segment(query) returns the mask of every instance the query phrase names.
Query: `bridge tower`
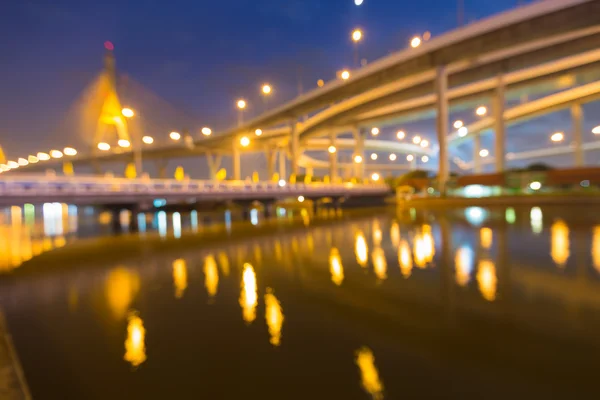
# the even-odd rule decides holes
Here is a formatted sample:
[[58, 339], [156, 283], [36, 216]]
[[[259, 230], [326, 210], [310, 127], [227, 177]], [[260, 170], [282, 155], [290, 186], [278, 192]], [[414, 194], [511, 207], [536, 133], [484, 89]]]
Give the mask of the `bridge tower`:
[[104, 58], [104, 70], [101, 76], [102, 93], [104, 97], [100, 114], [97, 121], [97, 125], [93, 141], [94, 151], [99, 143], [104, 142], [109, 143], [114, 141], [115, 135], [117, 140], [125, 140], [131, 143], [127, 120], [127, 116], [123, 114], [123, 109], [117, 92], [116, 83], [116, 73], [115, 58], [113, 53], [114, 47], [112, 43], [107, 41], [104, 45], [106, 50]]

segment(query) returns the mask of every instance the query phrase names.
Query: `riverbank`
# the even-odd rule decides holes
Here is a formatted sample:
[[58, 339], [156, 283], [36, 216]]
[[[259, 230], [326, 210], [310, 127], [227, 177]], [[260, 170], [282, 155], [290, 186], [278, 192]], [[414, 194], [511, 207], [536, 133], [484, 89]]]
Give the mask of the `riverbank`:
[[0, 310], [0, 398], [6, 400], [30, 400], [31, 396], [19, 361], [10, 335], [6, 326], [4, 315]]
[[528, 195], [511, 195], [475, 198], [455, 197], [443, 197], [415, 198], [405, 201], [398, 201], [397, 204], [407, 207], [422, 208], [453, 207], [459, 208], [475, 206], [486, 207], [501, 206], [499, 207], [514, 206], [527, 206], [560, 205], [568, 206], [577, 205], [600, 205], [600, 195], [596, 194], [550, 194]]

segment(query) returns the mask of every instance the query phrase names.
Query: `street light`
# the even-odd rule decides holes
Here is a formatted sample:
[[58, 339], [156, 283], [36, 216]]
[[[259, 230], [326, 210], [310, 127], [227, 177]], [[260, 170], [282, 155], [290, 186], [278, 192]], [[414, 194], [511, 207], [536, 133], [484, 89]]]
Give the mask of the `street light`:
[[485, 106], [481, 106], [476, 109], [476, 114], [479, 116], [483, 116], [487, 114], [487, 108]]
[[239, 99], [237, 102], [237, 108], [241, 110], [245, 109], [247, 105], [246, 101], [243, 99]]
[[211, 129], [207, 127], [204, 127], [201, 129], [201, 133], [205, 136], [210, 136], [212, 134], [212, 130]]
[[397, 157], [395, 153], [394, 155], [393, 153], [389, 155], [389, 160], [392, 161], [396, 161]]
[[379, 181], [380, 177], [381, 176], [377, 173], [373, 173], [371, 176], [371, 179], [374, 181]]
[[371, 130], [371, 134], [374, 136], [377, 136], [380, 132], [379, 128], [375, 127], [374, 126]]
[[238, 114], [238, 126], [241, 126], [243, 123], [243, 112], [247, 105], [246, 101], [243, 99], [239, 99], [236, 104], [237, 107], [239, 111]]
[[354, 0], [355, 5], [358, 6], [362, 5], [364, 0]]
[[421, 137], [417, 135], [413, 137], [412, 142], [415, 144], [419, 144], [421, 141]]
[[148, 145], [153, 143], [154, 141], [153, 137], [149, 136], [143, 136], [142, 141], [144, 142], [142, 143], [148, 144]]
[[328, 147], [328, 152], [332, 154], [336, 153], [337, 150], [335, 146], [332, 145]]
[[269, 95], [272, 91], [272, 87], [268, 84], [264, 84], [262, 87], [262, 93], [265, 95]]
[[422, 140], [420, 144], [421, 147], [424, 148], [428, 147], [429, 143], [427, 140]]
[[363, 159], [361, 155], [355, 155], [354, 158], [354, 162], [357, 163], [357, 164], [362, 163]]
[[75, 156], [77, 153], [76, 149], [75, 149], [71, 147], [65, 147], [63, 150], [64, 155], [69, 156]]
[[19, 167], [19, 164], [17, 162], [13, 161], [9, 161], [8, 160], [7, 165], [10, 169], [15, 169]]
[[127, 148], [131, 146], [131, 144], [129, 140], [124, 139], [120, 139], [119, 141], [118, 139], [118, 145], [123, 148]]
[[261, 136], [263, 132], [261, 129], [256, 129], [255, 131], [255, 135], [257, 136]]
[[51, 150], [50, 153], [49, 153], [52, 158], [54, 158], [58, 159], [63, 157], [63, 153], [61, 151], [57, 150]]
[[372, 153], [370, 157], [372, 161], [373, 160], [374, 161], [378, 159], [378, 155], [376, 153]]
[[20, 166], [25, 166], [29, 164], [29, 163], [26, 159], [22, 158], [19, 158], [17, 161], [17, 162], [19, 165]]
[[460, 129], [464, 124], [462, 120], [458, 120], [456, 121], [455, 121], [453, 125], [455, 129]]
[[41, 161], [46, 161], [50, 159], [50, 157], [47, 153], [39, 152], [37, 154], [37, 158]]
[[[106, 151], [110, 150], [111, 146], [107, 143], [103, 142], [101, 142], [97, 144], [97, 148], [102, 151]], [[43, 160], [43, 159], [39, 154], [38, 157], [41, 159], [39, 160]]]
[[421, 160], [423, 163], [427, 163], [429, 161], [429, 157], [427, 155], [423, 155], [425, 156], [422, 156]]
[[126, 117], [126, 118], [130, 118], [134, 116], [135, 114], [133, 110], [129, 108], [123, 108], [122, 111], [122, 115]]
[[301, 195], [297, 197], [298, 201], [298, 202], [303, 203], [305, 201], [305, 197]]
[[246, 136], [244, 136], [240, 139], [240, 143], [242, 147], [248, 147], [250, 143], [250, 139]]
[[38, 157], [31, 155], [29, 155], [28, 158], [29, 163], [35, 164], [35, 163], [39, 162], [39, 161]]
[[410, 155], [407, 155], [406, 159], [408, 160], [406, 161], [412, 162], [414, 160], [414, 156], [412, 154], [408, 154]]
[[460, 137], [464, 137], [468, 134], [468, 130], [467, 127], [463, 126], [459, 128], [458, 132], [458, 136]]
[[406, 135], [404, 131], [398, 131], [396, 137], [397, 135], [397, 139], [401, 140], [405, 138]]
[[342, 71], [340, 77], [341, 75], [342, 80], [348, 80], [350, 77], [350, 72], [348, 70], [344, 70]]
[[600, 126], [595, 126], [597, 127], [593, 128], [592, 133], [596, 135], [600, 135]]
[[552, 134], [550, 138], [552, 142], [560, 142], [564, 140], [564, 134], [561, 132], [557, 132], [553, 134]]
[[480, 157], [484, 158], [488, 156], [489, 155], [489, 151], [486, 149], [481, 149], [479, 153]]
[[323, 79], [319, 79], [317, 82], [318, 87], [323, 87], [325, 83]]
[[179, 141], [181, 138], [181, 134], [177, 132], [174, 131], [169, 134], [169, 136], [170, 138], [175, 141]]
[[351, 37], [354, 44], [354, 64], [355, 68], [358, 67], [359, 62], [358, 45], [358, 44], [362, 38], [363, 35], [361, 30], [359, 29], [355, 29], [352, 33]]
[[421, 38], [417, 36], [416, 36], [412, 38], [411, 43], [410, 43], [412, 48], [415, 48], [421, 45]]

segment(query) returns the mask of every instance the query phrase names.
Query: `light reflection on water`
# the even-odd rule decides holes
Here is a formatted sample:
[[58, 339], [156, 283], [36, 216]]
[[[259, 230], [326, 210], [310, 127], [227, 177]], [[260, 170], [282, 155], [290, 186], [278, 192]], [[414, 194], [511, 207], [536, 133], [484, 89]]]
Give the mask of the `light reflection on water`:
[[124, 360], [130, 363], [133, 367], [137, 367], [146, 361], [147, 358], [146, 353], [145, 339], [146, 331], [144, 327], [142, 319], [133, 311], [128, 318], [127, 333], [125, 344], [125, 351]]
[[375, 359], [371, 350], [367, 347], [363, 347], [356, 352], [356, 363], [360, 371], [361, 377], [361, 385], [366, 392], [370, 394], [373, 399], [380, 400], [384, 398], [383, 393], [384, 388], [381, 379], [380, 379], [378, 370], [375, 364]]
[[241, 292], [239, 301], [242, 308], [244, 321], [249, 324], [253, 322], [256, 318], [256, 310], [258, 299], [257, 289], [256, 274], [252, 265], [248, 263], [244, 263]]

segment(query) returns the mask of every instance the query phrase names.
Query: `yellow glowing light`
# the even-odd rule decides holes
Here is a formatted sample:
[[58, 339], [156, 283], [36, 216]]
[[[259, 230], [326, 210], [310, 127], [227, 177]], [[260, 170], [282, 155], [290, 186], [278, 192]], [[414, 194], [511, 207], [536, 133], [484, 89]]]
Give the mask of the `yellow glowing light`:
[[258, 300], [256, 275], [253, 266], [245, 262], [243, 272], [242, 285], [240, 299], [239, 301], [243, 311], [243, 319], [248, 323], [255, 321], [256, 316], [257, 298]]
[[405, 138], [406, 137], [406, 133], [403, 131], [398, 131], [396, 135], [397, 137], [397, 139], [401, 140]]
[[455, 129], [460, 129], [464, 124], [462, 120], [458, 120], [456, 121], [455, 121], [453, 125]]
[[428, 225], [424, 225], [421, 230], [421, 232], [415, 235], [414, 244], [414, 250], [415, 264], [420, 268], [424, 268], [432, 261], [435, 254], [435, 248], [433, 238], [431, 231], [431, 227]]
[[417, 135], [413, 137], [412, 141], [414, 144], [418, 144], [421, 143], [421, 137]]
[[41, 161], [45, 161], [50, 160], [51, 157], [46, 153], [41, 152], [37, 153], [37, 158]]
[[400, 244], [399, 249], [398, 257], [400, 269], [402, 274], [404, 278], [410, 277], [413, 267], [413, 263], [411, 251], [410, 247], [407, 241], [402, 240]]
[[173, 131], [174, 132], [170, 132], [169, 136], [172, 140], [177, 141], [179, 141], [181, 138], [181, 134], [177, 132]]
[[425, 148], [429, 146], [429, 142], [427, 140], [423, 140], [420, 142], [420, 146], [423, 148]]
[[126, 118], [130, 118], [134, 116], [135, 114], [133, 110], [129, 108], [123, 108], [122, 111], [122, 115], [126, 117]]
[[372, 261], [375, 274], [379, 280], [383, 280], [387, 279], [387, 263], [383, 249], [379, 247], [375, 247], [372, 252]]
[[592, 259], [594, 266], [594, 267], [599, 274], [600, 272], [600, 226], [599, 226], [594, 227], [592, 242], [592, 247], [591, 251], [592, 255]]
[[268, 288], [264, 298], [265, 302], [265, 317], [270, 336], [270, 343], [274, 346], [279, 346], [281, 342], [281, 334], [284, 317], [281, 305], [276, 296], [272, 293], [272, 289]]
[[397, 157], [395, 153], [394, 155], [393, 153], [389, 155], [389, 160], [392, 161], [396, 161]]
[[[204, 263], [205, 287], [208, 295], [211, 299], [216, 296], [218, 290], [219, 280], [219, 276], [216, 262], [214, 256], [209, 255], [205, 257]], [[229, 263], [224, 252], [219, 255], [220, 263], [226, 277], [229, 273]], [[223, 256], [225, 258], [223, 261]]]
[[125, 351], [124, 360], [128, 362], [135, 367], [136, 367], [143, 363], [147, 359], [145, 343], [145, 330], [142, 319], [133, 313], [128, 317], [127, 336], [125, 343]]
[[477, 278], [479, 289], [483, 297], [489, 302], [496, 300], [497, 284], [496, 268], [494, 264], [491, 260], [481, 260], [478, 264]]
[[400, 243], [401, 238], [400, 235], [400, 229], [398, 223], [394, 221], [391, 226], [390, 229], [390, 237], [393, 247], [398, 247]]
[[300, 195], [299, 197], [298, 195], [297, 201], [301, 203], [305, 201], [305, 200], [304, 196]]
[[378, 155], [376, 153], [372, 153], [370, 156], [371, 160], [375, 160], [374, 161], [378, 159]]
[[320, 79], [317, 82], [318, 87], [323, 87], [325, 83], [324, 80]]
[[255, 131], [255, 135], [257, 136], [261, 136], [263, 132], [261, 129], [256, 129]]
[[380, 378], [378, 370], [375, 364], [375, 359], [371, 350], [367, 347], [363, 347], [356, 352], [356, 359], [355, 361], [361, 373], [361, 385], [365, 391], [371, 395], [372, 399], [377, 400], [383, 399], [383, 394], [384, 388], [383, 383]]
[[350, 77], [350, 72], [347, 70], [343, 70], [341, 74], [341, 78], [344, 80], [348, 80]]
[[373, 127], [371, 130], [371, 134], [374, 136], [377, 136], [380, 132], [380, 131], [377, 127]]
[[489, 151], [486, 149], [482, 149], [481, 151], [480, 149], [479, 156], [483, 158], [484, 158], [488, 156], [489, 155]]
[[371, 179], [376, 182], [379, 181], [380, 177], [381, 176], [377, 173], [373, 173], [371, 176]]
[[184, 294], [187, 287], [187, 268], [185, 260], [181, 259], [178, 259], [172, 262], [173, 274], [173, 279], [175, 291], [175, 297], [178, 299], [182, 298]]
[[414, 160], [414, 156], [412, 154], [408, 154], [406, 159], [410, 162]]
[[247, 104], [245, 100], [241, 99], [239, 99], [236, 104], [238, 108], [238, 109], [242, 110], [246, 108]]
[[341, 285], [344, 279], [344, 274], [343, 267], [340, 254], [338, 249], [334, 247], [330, 250], [329, 262], [331, 277], [332, 282], [338, 286], [342, 286]]
[[490, 228], [486, 227], [484, 227], [480, 229], [480, 241], [482, 248], [486, 249], [490, 249], [492, 245], [493, 239], [493, 232]]
[[140, 280], [138, 274], [127, 269], [119, 267], [109, 272], [106, 278], [105, 285], [105, 295], [108, 306], [116, 320], [122, 319], [126, 314], [129, 307], [139, 290], [140, 286]]
[[485, 106], [481, 106], [476, 109], [476, 115], [481, 116], [483, 116], [487, 114], [487, 108]]
[[142, 143], [149, 144], [153, 144], [154, 140], [151, 136], [143, 136], [142, 141], [144, 142]]
[[35, 163], [39, 162], [39, 158], [35, 156], [31, 155], [29, 155], [28, 158], [29, 163], [35, 164]]
[[362, 163], [363, 159], [362, 156], [358, 155], [355, 155], [354, 158], [354, 162], [357, 163]]
[[248, 147], [250, 144], [250, 140], [247, 136], [243, 136], [240, 140], [240, 145], [243, 147]]
[[23, 158], [19, 158], [17, 161], [18, 165], [21, 166], [25, 166], [29, 164], [29, 161]]
[[560, 267], [564, 267], [567, 262], [570, 255], [570, 250], [569, 229], [565, 222], [561, 220], [557, 220], [551, 227], [551, 256], [554, 262]]
[[13, 161], [7, 161], [7, 165], [10, 169], [14, 169], [19, 167], [19, 164], [17, 162]]
[[64, 155], [69, 156], [73, 156], [77, 155], [77, 150], [71, 147], [65, 147], [63, 150]]
[[131, 142], [125, 139], [121, 139], [118, 141], [118, 145], [123, 148], [127, 148], [131, 146]]
[[212, 130], [208, 127], [204, 127], [201, 129], [201, 133], [205, 136], [210, 136], [212, 134]]
[[366, 267], [368, 262], [368, 248], [366, 240], [364, 234], [360, 231], [356, 233], [355, 242], [355, 251], [356, 259], [358, 263], [361, 267]]
[[51, 150], [49, 153], [52, 158], [57, 158], [55, 159], [61, 158], [63, 157], [63, 153], [61, 151], [57, 150]]
[[270, 94], [272, 91], [272, 87], [268, 84], [264, 84], [262, 87], [262, 93], [266, 95]]
[[335, 146], [332, 145], [328, 147], [328, 152], [332, 154], [336, 153], [337, 150]]
[[374, 246], [378, 247], [380, 245], [383, 238], [383, 234], [378, 221], [376, 219], [374, 222], [373, 220], [372, 233], [372, 237]]
[[362, 31], [358, 29], [357, 29], [352, 32], [352, 40], [355, 42], [357, 42], [361, 40], [362, 36]]
[[107, 143], [103, 142], [101, 142], [97, 144], [97, 148], [102, 151], [106, 151], [110, 150], [111, 146]]
[[473, 253], [470, 248], [466, 247], [462, 247], [457, 250], [455, 257], [455, 279], [458, 285], [464, 287], [468, 284], [470, 280], [473, 267]]
[[600, 135], [600, 125], [592, 129], [592, 133], [596, 135]]
[[423, 163], [427, 163], [429, 161], [429, 157], [425, 155], [423, 156], [422, 156], [421, 160]]
[[412, 48], [415, 48], [421, 45], [421, 38], [417, 37], [413, 37], [415, 38], [412, 38], [411, 43], [410, 43]]
[[552, 134], [550, 138], [552, 142], [560, 142], [564, 140], [564, 134], [561, 132], [557, 132], [553, 134]]

